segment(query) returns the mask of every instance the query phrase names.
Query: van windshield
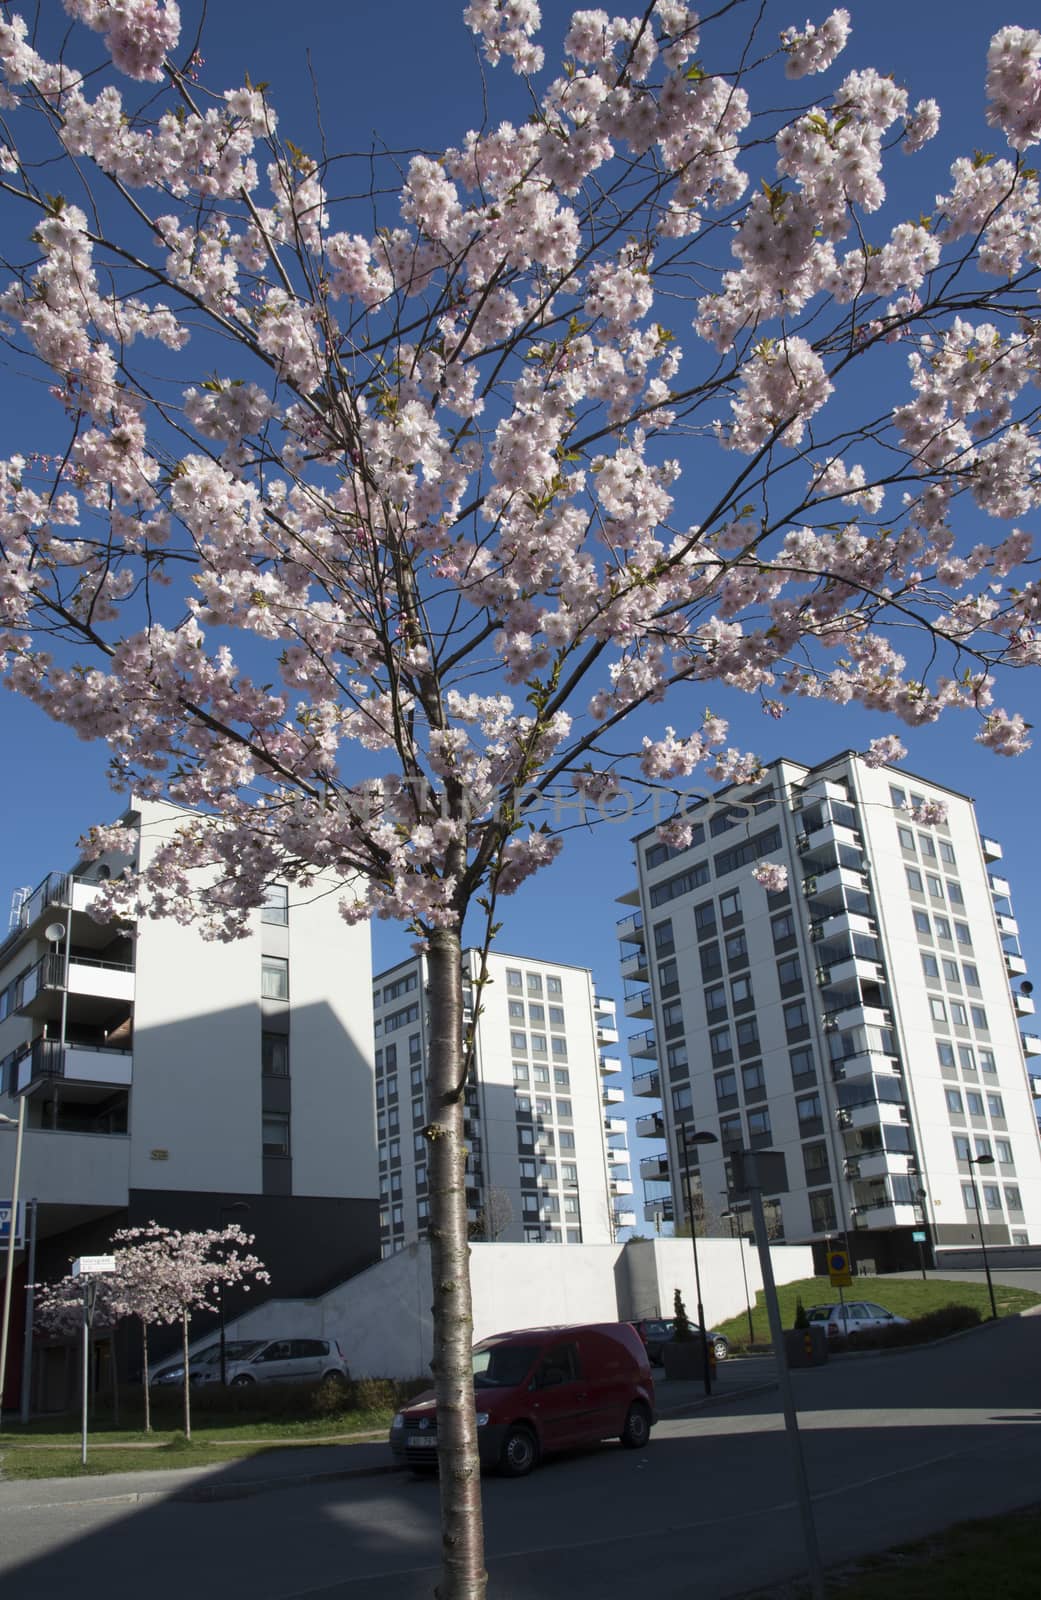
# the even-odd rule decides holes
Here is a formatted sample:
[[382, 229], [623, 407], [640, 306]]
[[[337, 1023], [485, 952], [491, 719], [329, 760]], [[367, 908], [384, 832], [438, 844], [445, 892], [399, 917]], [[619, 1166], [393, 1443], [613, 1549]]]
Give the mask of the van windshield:
[[533, 1364], [539, 1352], [539, 1346], [517, 1345], [510, 1344], [475, 1348], [472, 1357], [475, 1388], [498, 1387], [513, 1387], [523, 1379]]

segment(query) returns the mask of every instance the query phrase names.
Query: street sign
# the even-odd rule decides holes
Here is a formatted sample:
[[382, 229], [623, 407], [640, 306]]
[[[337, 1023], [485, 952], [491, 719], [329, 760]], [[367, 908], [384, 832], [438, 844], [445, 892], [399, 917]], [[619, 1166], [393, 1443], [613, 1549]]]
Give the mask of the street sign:
[[116, 1267], [115, 1255], [100, 1255], [98, 1256], [85, 1256], [77, 1259], [72, 1263], [71, 1274], [74, 1277], [114, 1272]]
[[[0, 1200], [0, 1245], [6, 1249], [9, 1243], [11, 1229], [12, 1203], [10, 1199]], [[20, 1201], [17, 1207], [17, 1213], [15, 1221], [14, 1242], [16, 1248], [21, 1248], [24, 1243], [24, 1225], [25, 1209], [24, 1202]]]
[[830, 1282], [833, 1287], [846, 1287], [852, 1284], [849, 1255], [845, 1250], [837, 1249], [828, 1250], [827, 1263]]
[[912, 1241], [916, 1243], [925, 1243], [927, 1240], [927, 1236], [925, 1231], [916, 1230], [912, 1232]]

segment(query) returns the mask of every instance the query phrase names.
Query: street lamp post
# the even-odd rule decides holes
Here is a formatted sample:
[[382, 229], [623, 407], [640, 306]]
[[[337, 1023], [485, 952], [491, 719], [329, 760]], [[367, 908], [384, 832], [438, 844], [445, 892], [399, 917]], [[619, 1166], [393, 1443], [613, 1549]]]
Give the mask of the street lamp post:
[[[220, 1380], [222, 1388], [227, 1388], [226, 1329], [225, 1302], [225, 1285], [222, 1277], [218, 1287], [219, 1303], [219, 1352]], [[225, 1216], [237, 1212], [249, 1211], [249, 1204], [243, 1201], [238, 1201], [219, 1207], [219, 1228], [223, 1230]]]
[[686, 1122], [678, 1122], [678, 1129], [682, 1146], [684, 1181], [687, 1210], [690, 1223], [694, 1265], [697, 1311], [702, 1351], [702, 1372], [705, 1395], [711, 1394], [711, 1376], [708, 1345], [708, 1337], [702, 1300], [695, 1220], [693, 1212], [688, 1151], [688, 1143], [694, 1145], [718, 1144], [717, 1136], [707, 1131], [703, 1132], [692, 1131], [688, 1138]]
[[0, 1125], [17, 1128], [11, 1203], [11, 1212], [7, 1245], [7, 1256], [0, 1341], [0, 1421], [2, 1421], [3, 1396], [7, 1372], [7, 1357], [10, 1323], [19, 1194], [26, 1105], [26, 1098], [23, 1094], [19, 1099], [19, 1108], [17, 1120], [0, 1113]]
[[[729, 1222], [732, 1239], [736, 1239], [739, 1244], [740, 1257], [743, 1281], [749, 1332], [749, 1344], [752, 1345], [755, 1341], [754, 1322], [750, 1299], [744, 1250], [745, 1242], [744, 1235], [735, 1225], [735, 1215], [731, 1209], [722, 1213], [722, 1217]], [[727, 1195], [727, 1190], [721, 1192]]]
[[994, 1158], [992, 1154], [983, 1154], [975, 1157], [968, 1157], [967, 1162], [970, 1169], [970, 1180], [979, 1227], [981, 1251], [990, 1301], [992, 1321], [997, 1319], [995, 1296], [985, 1240], [985, 1229], [977, 1184], [973, 1168], [994, 1165]]

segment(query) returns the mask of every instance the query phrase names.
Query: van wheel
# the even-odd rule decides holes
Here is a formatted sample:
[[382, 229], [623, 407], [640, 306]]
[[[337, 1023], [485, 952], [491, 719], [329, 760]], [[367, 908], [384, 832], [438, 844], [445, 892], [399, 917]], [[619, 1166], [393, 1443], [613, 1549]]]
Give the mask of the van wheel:
[[256, 1380], [245, 1374], [240, 1374], [230, 1380], [230, 1386], [252, 1386]]
[[728, 1359], [729, 1347], [728, 1342], [721, 1338], [714, 1342], [713, 1350], [717, 1362]]
[[630, 1449], [642, 1449], [649, 1443], [651, 1428], [650, 1416], [646, 1407], [641, 1403], [634, 1403], [629, 1410], [620, 1438], [621, 1445]]
[[529, 1474], [537, 1462], [538, 1450], [535, 1437], [527, 1427], [515, 1426], [507, 1435], [503, 1445], [499, 1466], [503, 1475], [516, 1478]]

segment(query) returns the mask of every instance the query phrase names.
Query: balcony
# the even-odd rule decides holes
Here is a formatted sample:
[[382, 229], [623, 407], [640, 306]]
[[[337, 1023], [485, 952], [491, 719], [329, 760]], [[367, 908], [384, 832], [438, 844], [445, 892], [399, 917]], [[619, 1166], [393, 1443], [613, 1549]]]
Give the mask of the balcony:
[[667, 1155], [660, 1154], [641, 1158], [639, 1165], [639, 1171], [641, 1179], [646, 1182], [655, 1181], [668, 1181], [670, 1175]]
[[981, 836], [981, 846], [985, 861], [989, 863], [1003, 859], [1003, 850], [1001, 845], [996, 841], [985, 836]]
[[885, 981], [886, 974], [883, 964], [860, 957], [851, 955], [818, 969], [817, 976], [818, 983], [824, 986], [846, 986], [856, 989], [861, 982], [876, 985]]
[[[68, 873], [51, 872], [36, 888], [24, 903], [19, 913], [17, 931], [22, 934], [35, 934], [42, 937], [42, 928], [48, 920], [57, 920], [54, 913], [70, 910], [75, 913], [88, 912], [97, 896], [99, 884], [75, 877]], [[87, 943], [107, 944], [112, 938], [112, 928], [110, 924], [97, 923], [84, 919], [83, 940]]]
[[645, 946], [645, 926], [642, 912], [638, 911], [619, 919], [616, 925], [616, 935], [620, 943], [633, 943]]
[[627, 1017], [645, 1019], [653, 1016], [653, 1003], [651, 990], [647, 988], [625, 997], [624, 1006]]
[[[76, 998], [75, 1016], [81, 1024], [103, 1023], [111, 1013], [113, 1001], [130, 1004], [134, 997], [134, 970], [132, 964], [98, 960], [77, 953], [70, 959], [68, 973], [68, 995]], [[17, 983], [12, 1008], [33, 1019], [58, 1021], [61, 1014], [65, 975], [65, 962], [62, 954], [53, 952], [44, 956]]]
[[115, 1086], [129, 1086], [132, 1081], [132, 1052], [72, 1044], [61, 1045], [57, 1040], [37, 1039], [13, 1059], [9, 1086], [12, 1092], [21, 1093], [48, 1080], [59, 1079], [64, 1081]]
[[892, 1028], [893, 1023], [891, 1012], [862, 1003], [856, 1003], [827, 1013], [824, 1018], [825, 1028], [844, 1032], [859, 1027]]
[[1004, 956], [1006, 970], [1010, 978], [1025, 976], [1028, 970], [1026, 961], [1022, 955], [1005, 951]]
[[869, 1180], [883, 1177], [894, 1172], [906, 1173], [906, 1160], [894, 1162], [893, 1155], [882, 1148], [859, 1151], [848, 1155], [844, 1164], [846, 1178], [852, 1180]]
[[996, 896], [1010, 898], [1011, 894], [1011, 883], [1004, 877], [992, 874], [988, 874], [988, 880], [992, 893]]
[[622, 958], [620, 962], [620, 971], [624, 980], [631, 981], [646, 981], [648, 977], [648, 964], [645, 952], [640, 949]]
[[609, 1167], [628, 1166], [630, 1158], [627, 1147], [615, 1148], [611, 1147], [607, 1147], [606, 1152], [607, 1160]]
[[836, 849], [840, 844], [853, 848], [860, 848], [860, 836], [855, 830], [829, 819], [810, 832], [800, 835], [798, 839], [798, 847], [803, 857], [813, 855], [825, 849]]
[[999, 913], [995, 916], [999, 931], [1002, 935], [1018, 938], [1019, 934], [1018, 920], [1009, 915]]
[[864, 914], [843, 909], [838, 909], [814, 924], [811, 930], [811, 935], [814, 941], [834, 940], [841, 936], [848, 937], [856, 932], [871, 937], [877, 937], [877, 927], [873, 919]]
[[817, 901], [840, 899], [848, 891], [867, 892], [869, 886], [867, 874], [846, 867], [836, 866], [823, 873], [809, 875], [803, 882], [803, 890], [807, 897], [813, 896]]
[[[658, 1112], [641, 1115], [635, 1120], [635, 1132], [638, 1137], [663, 1139], [665, 1135], [665, 1125], [662, 1113]], [[1041, 1039], [1038, 1039], [1038, 1046], [1041, 1053]]]
[[647, 1030], [631, 1037], [629, 1041], [630, 1056], [635, 1059], [657, 1059], [657, 1043], [655, 1034], [653, 1030]]
[[620, 1058], [601, 1055], [599, 1059], [599, 1070], [602, 1076], [607, 1076], [621, 1073], [622, 1069], [622, 1062]]
[[1017, 991], [1013, 996], [1014, 1009], [1019, 1017], [1035, 1015], [1035, 1003], [1032, 997]]
[[620, 1105], [624, 1103], [625, 1097], [625, 1091], [619, 1087], [612, 1087], [602, 1086], [602, 1103], [606, 1106]]
[[841, 1108], [838, 1113], [838, 1124], [841, 1129], [861, 1130], [878, 1127], [883, 1124], [903, 1124], [909, 1120], [908, 1108], [898, 1102], [878, 1101], [872, 1099], [850, 1106]]
[[628, 1131], [627, 1127], [627, 1123], [624, 1118], [612, 1117], [605, 1117], [604, 1122], [604, 1131], [607, 1136], [625, 1135]]
[[1021, 1036], [1024, 1052], [1026, 1056], [1036, 1056], [1041, 1055], [1041, 1036], [1024, 1032]]
[[619, 1032], [617, 1027], [596, 1022], [596, 1040], [598, 1047], [613, 1045], [619, 1043]]
[[660, 1073], [656, 1070], [635, 1075], [632, 1080], [632, 1091], [635, 1096], [661, 1098], [661, 1084]]
[[634, 1186], [631, 1179], [613, 1178], [609, 1182], [610, 1191], [613, 1196], [632, 1196], [634, 1192]]
[[885, 1197], [878, 1200], [856, 1205], [851, 1208], [851, 1219], [855, 1229], [880, 1229], [921, 1227], [922, 1216], [918, 1207], [909, 1203], [896, 1203]]
[[615, 897], [615, 903], [628, 906], [639, 906], [640, 900], [638, 886], [634, 886]]
[[613, 1216], [614, 1223], [617, 1228], [635, 1227], [637, 1220], [636, 1211], [630, 1208], [619, 1208], [614, 1211]]
[[834, 1077], [836, 1067], [841, 1067], [841, 1077], [846, 1080], [879, 1074], [891, 1077], [900, 1075], [899, 1058], [878, 1052], [866, 1050], [860, 1053], [832, 1063]]

